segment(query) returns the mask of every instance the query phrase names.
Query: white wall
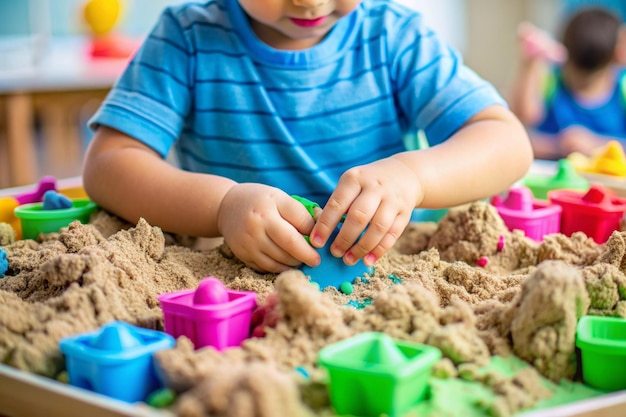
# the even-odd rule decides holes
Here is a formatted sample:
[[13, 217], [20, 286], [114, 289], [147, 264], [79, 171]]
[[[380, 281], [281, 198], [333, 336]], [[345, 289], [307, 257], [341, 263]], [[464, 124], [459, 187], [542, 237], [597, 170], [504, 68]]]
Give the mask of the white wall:
[[557, 27], [560, 22], [561, 0], [466, 0], [467, 36], [467, 47], [465, 51], [466, 63], [503, 92], [507, 90], [518, 64], [517, 26], [524, 20], [528, 20], [545, 29], [551, 30]]
[[448, 42], [463, 51], [466, 49], [466, 15], [465, 17], [466, 0], [396, 0], [397, 2], [420, 11], [424, 16], [428, 25], [436, 31]]

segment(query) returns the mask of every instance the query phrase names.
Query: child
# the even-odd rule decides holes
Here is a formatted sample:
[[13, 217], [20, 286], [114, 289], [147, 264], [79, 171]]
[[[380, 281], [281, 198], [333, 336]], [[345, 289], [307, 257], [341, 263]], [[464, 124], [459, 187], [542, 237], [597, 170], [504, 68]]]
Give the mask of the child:
[[566, 25], [562, 38], [562, 44], [550, 38], [547, 34], [528, 23], [523, 23], [518, 30], [521, 48], [521, 69], [513, 86], [510, 104], [513, 111], [532, 131], [531, 136], [535, 157], [542, 159], [559, 159], [573, 152], [578, 152], [588, 155], [595, 149], [615, 139], [626, 145], [626, 116], [625, 87], [622, 71], [618, 65], [624, 52], [620, 44], [621, 20], [603, 8], [587, 8], [575, 13]]
[[[134, 223], [141, 217], [167, 231], [205, 237], [222, 236], [239, 260], [259, 271], [280, 272], [304, 263], [314, 267], [321, 261], [317, 252], [301, 235], [308, 235], [313, 246], [322, 247], [345, 215], [340, 233], [330, 243], [332, 253], [351, 265], [362, 259], [370, 267], [394, 244], [407, 225], [414, 207], [443, 208], [483, 198], [504, 190], [526, 173], [533, 159], [527, 134], [493, 87], [463, 65], [460, 56], [425, 26], [420, 15], [388, 0], [211, 0], [167, 9], [91, 122], [97, 130], [86, 156], [83, 179], [88, 194], [102, 207]], [[407, 151], [402, 143], [405, 133], [424, 129], [432, 145], [427, 150]], [[317, 222], [291, 194], [300, 195], [325, 206]], [[164, 161], [174, 145], [182, 170]]]
[[574, 12], [582, 8], [589, 7], [603, 7], [612, 11], [618, 15], [623, 21], [626, 16], [626, 3], [622, 0], [564, 0], [564, 9], [566, 13]]

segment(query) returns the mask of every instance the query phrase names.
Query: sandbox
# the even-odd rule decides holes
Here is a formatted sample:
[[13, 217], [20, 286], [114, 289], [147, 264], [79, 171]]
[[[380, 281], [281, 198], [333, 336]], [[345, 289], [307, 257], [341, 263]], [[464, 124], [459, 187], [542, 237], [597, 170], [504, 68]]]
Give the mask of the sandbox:
[[[534, 242], [518, 232], [510, 232], [491, 205], [481, 202], [451, 210], [439, 223], [412, 223], [393, 250], [377, 263], [373, 273], [354, 283], [354, 292], [348, 295], [331, 288], [320, 293], [298, 269], [281, 274], [260, 274], [242, 265], [223, 242], [208, 248], [195, 239], [166, 234], [143, 220], [132, 226], [103, 211], [95, 212], [87, 226], [76, 222], [58, 232], [5, 245], [10, 267], [0, 285], [0, 351], [5, 365], [0, 368], [0, 415], [121, 415], [252, 416], [335, 416], [327, 391], [327, 375], [317, 364], [317, 352], [326, 346], [364, 332], [382, 332], [394, 338], [438, 347], [444, 356], [435, 366], [427, 399], [414, 407], [406, 416], [465, 415], [587, 416], [602, 410], [607, 417], [626, 414], [626, 394], [608, 394], [582, 384], [575, 342], [577, 320], [585, 315], [626, 317], [626, 233], [618, 231], [602, 246], [580, 233], [547, 235], [542, 242]], [[263, 337], [248, 338], [241, 347], [219, 352], [211, 348], [195, 350], [187, 338], [180, 338], [175, 348], [155, 353], [166, 386], [178, 394], [175, 404], [164, 410], [118, 402], [59, 382], [67, 380], [64, 358], [57, 345], [61, 338], [95, 329], [117, 319], [148, 329], [163, 330], [163, 317], [157, 295], [194, 287], [206, 276], [215, 276], [233, 290], [255, 291], [267, 311]]]

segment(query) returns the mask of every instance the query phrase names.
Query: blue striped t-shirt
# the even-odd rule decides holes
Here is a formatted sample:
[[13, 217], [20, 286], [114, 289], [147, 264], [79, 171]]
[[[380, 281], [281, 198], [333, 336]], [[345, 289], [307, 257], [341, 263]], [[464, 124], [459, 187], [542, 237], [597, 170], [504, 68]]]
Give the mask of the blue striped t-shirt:
[[364, 0], [355, 11], [340, 20], [320, 43], [307, 50], [289, 51], [273, 49], [257, 38], [237, 0], [212, 0], [203, 4], [191, 3], [166, 9], [151, 33], [92, 120], [90, 126], [106, 125], [121, 131], [148, 145], [165, 158], [174, 146], [180, 167], [189, 171], [211, 173], [242, 182], [265, 183], [324, 204], [333, 191], [341, 174], [352, 167], [369, 163], [405, 150], [403, 138], [408, 133], [424, 130], [431, 146], [443, 142], [476, 113], [488, 106], [505, 103], [493, 87], [464, 65], [460, 56], [425, 25], [421, 14], [388, 0]]

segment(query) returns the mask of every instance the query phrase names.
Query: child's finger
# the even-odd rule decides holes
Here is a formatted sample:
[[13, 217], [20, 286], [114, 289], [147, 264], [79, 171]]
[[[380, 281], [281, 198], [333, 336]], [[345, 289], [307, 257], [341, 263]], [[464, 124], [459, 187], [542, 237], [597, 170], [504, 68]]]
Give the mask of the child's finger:
[[338, 234], [332, 243], [330, 249], [333, 256], [340, 257], [344, 257], [344, 261], [348, 264], [355, 264], [359, 257], [353, 257], [353, 253], [347, 253], [350, 248], [355, 244], [368, 226], [379, 209], [380, 196], [376, 190], [365, 190], [354, 202], [348, 211], [345, 219]]
[[290, 198], [285, 201], [285, 205], [281, 203], [278, 207], [279, 214], [284, 220], [292, 226], [302, 235], [309, 235], [315, 223], [314, 219], [307, 209], [300, 203], [292, 198]]
[[317, 222], [323, 211], [321, 208], [322, 207], [316, 207], [312, 210], [314, 211], [314, 215], [313, 217], [315, 222]]
[[[361, 190], [357, 182], [348, 186], [342, 185], [341, 179], [339, 185], [329, 199], [311, 232], [310, 241], [313, 246], [319, 248], [325, 245], [330, 235], [341, 221], [343, 216], [348, 210], [350, 206]], [[344, 180], [343, 184], [347, 183]]]
[[398, 211], [396, 207], [390, 207], [390, 205], [383, 202], [375, 213], [361, 237], [349, 248], [344, 257], [344, 261], [348, 264], [353, 264], [374, 250], [378, 246], [385, 236], [392, 228], [396, 220]]
[[264, 273], [267, 272], [278, 273], [286, 271], [292, 268], [287, 265], [282, 264], [276, 261], [272, 258], [262, 253], [259, 253], [250, 260], [244, 262], [248, 267], [256, 271]]
[[294, 267], [304, 263], [309, 266], [314, 267], [318, 265], [321, 261], [320, 255], [307, 241], [301, 233], [294, 229], [289, 227], [280, 228], [274, 227], [267, 231], [269, 238], [273, 243], [265, 246], [263, 250], [266, 254], [278, 262]]
[[[411, 215], [407, 216], [397, 215], [391, 226], [375, 245], [362, 256], [364, 264], [368, 266], [373, 266], [377, 260], [381, 258], [396, 242], [408, 224]], [[370, 243], [364, 243], [362, 247], [370, 246]], [[365, 234], [363, 238], [366, 238]]]

